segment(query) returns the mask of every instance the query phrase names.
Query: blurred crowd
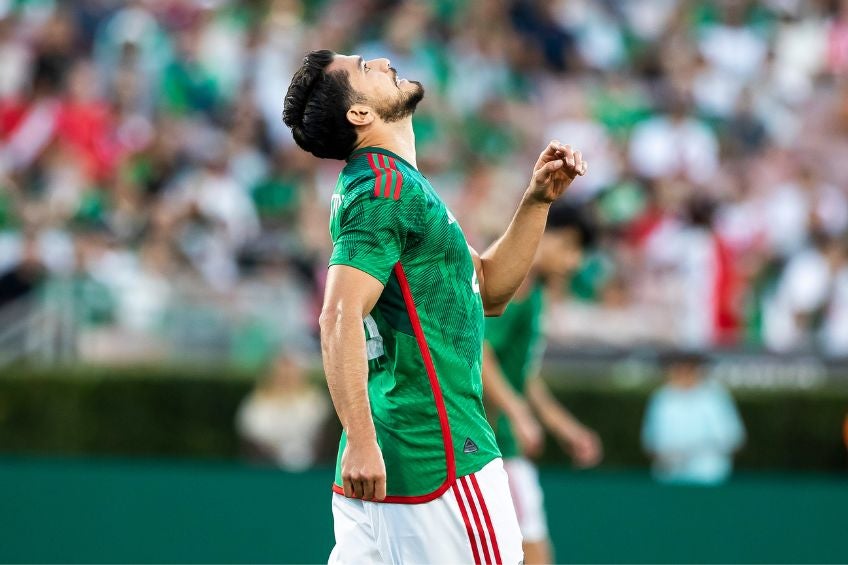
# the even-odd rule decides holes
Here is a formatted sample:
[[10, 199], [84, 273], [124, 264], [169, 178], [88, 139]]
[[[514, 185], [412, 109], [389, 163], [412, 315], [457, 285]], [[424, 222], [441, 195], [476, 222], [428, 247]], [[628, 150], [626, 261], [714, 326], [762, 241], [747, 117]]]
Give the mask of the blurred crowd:
[[[423, 82], [427, 93], [415, 117], [419, 166], [448, 203], [473, 246], [484, 247], [505, 228], [540, 148], [552, 137], [582, 149], [591, 169], [567, 195], [591, 216], [597, 228], [597, 245], [565, 287], [549, 318], [551, 339], [564, 344], [659, 344], [701, 348], [735, 346], [848, 353], [848, 1], [520, 0], [134, 0], [0, 0], [0, 307], [57, 281], [71, 281], [71, 295], [88, 327], [102, 329], [109, 351], [164, 337], [189, 304], [225, 311], [246, 343], [260, 333], [268, 343], [313, 348], [328, 250], [328, 202], [342, 163], [319, 161], [297, 149], [281, 120], [282, 97], [305, 52], [320, 48], [390, 59], [400, 76]], [[184, 325], [202, 333], [210, 314], [194, 313]]]

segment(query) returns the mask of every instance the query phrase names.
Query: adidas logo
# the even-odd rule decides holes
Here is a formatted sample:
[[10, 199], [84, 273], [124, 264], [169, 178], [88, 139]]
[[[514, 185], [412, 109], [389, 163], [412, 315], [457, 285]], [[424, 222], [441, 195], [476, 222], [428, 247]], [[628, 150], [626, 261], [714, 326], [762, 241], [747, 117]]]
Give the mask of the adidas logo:
[[476, 453], [479, 449], [477, 445], [469, 438], [466, 438], [463, 448], [463, 453]]

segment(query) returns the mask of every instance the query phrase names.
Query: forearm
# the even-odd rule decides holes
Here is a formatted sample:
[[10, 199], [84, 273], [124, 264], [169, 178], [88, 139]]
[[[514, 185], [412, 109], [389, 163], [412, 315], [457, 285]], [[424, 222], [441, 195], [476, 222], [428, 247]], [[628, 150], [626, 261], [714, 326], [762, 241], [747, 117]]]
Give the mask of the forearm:
[[371, 414], [367, 390], [368, 371], [364, 330], [362, 316], [357, 313], [347, 313], [340, 310], [322, 315], [320, 323], [321, 327], [321, 340], [323, 363], [329, 390], [336, 412], [349, 439], [362, 440], [376, 439], [376, 434]]
[[581, 425], [575, 417], [553, 397], [543, 379], [537, 376], [531, 379], [527, 384], [527, 393], [529, 401], [543, 425], [550, 430], [572, 430]]
[[507, 382], [501, 370], [494, 352], [488, 343], [484, 341], [483, 352], [483, 366], [482, 375], [484, 396], [491, 404], [511, 418], [519, 411], [527, 409], [527, 404], [515, 392]]
[[533, 261], [544, 230], [550, 204], [533, 198], [528, 191], [525, 195], [505, 233], [480, 256], [484, 282], [483, 300], [487, 310], [496, 312], [504, 308], [526, 277]]

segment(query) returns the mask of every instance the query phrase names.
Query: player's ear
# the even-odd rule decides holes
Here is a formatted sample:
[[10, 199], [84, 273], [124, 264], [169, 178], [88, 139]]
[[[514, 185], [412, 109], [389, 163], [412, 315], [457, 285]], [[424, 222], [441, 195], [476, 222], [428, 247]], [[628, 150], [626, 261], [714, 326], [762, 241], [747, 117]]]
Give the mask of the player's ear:
[[371, 124], [374, 120], [374, 113], [371, 108], [362, 104], [355, 104], [347, 111], [346, 116], [349, 122], [355, 126], [363, 126]]

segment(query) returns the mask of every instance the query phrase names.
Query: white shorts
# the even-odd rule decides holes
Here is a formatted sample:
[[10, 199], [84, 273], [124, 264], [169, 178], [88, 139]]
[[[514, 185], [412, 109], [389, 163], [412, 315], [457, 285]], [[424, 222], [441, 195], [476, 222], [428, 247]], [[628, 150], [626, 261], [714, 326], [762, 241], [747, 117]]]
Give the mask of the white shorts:
[[336, 544], [329, 558], [330, 565], [344, 564], [383, 563], [495, 564], [500, 563], [517, 565], [523, 561], [522, 541], [502, 461], [498, 457], [478, 472], [458, 479], [446, 493], [433, 501], [417, 504], [379, 503], [352, 499], [333, 493], [332, 504]]
[[525, 542], [538, 542], [546, 540], [548, 536], [547, 522], [544, 507], [544, 500], [542, 490], [539, 482], [537, 468], [528, 460], [521, 457], [505, 459], [504, 465], [508, 478], [516, 513], [523, 538]]

